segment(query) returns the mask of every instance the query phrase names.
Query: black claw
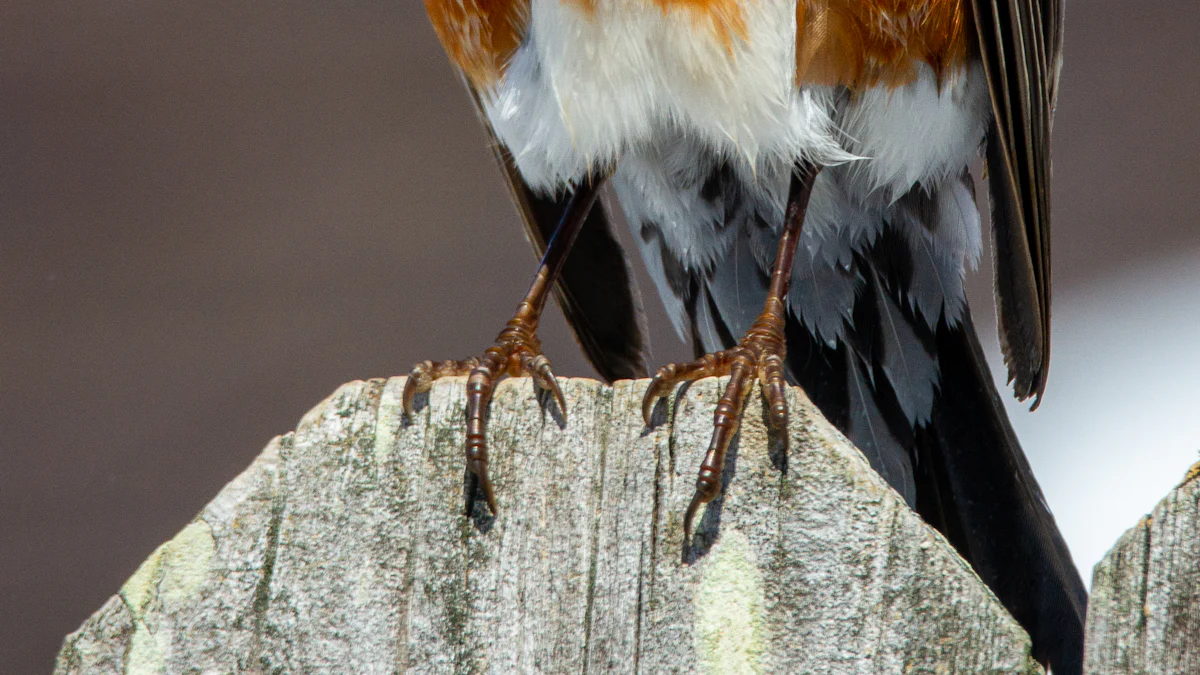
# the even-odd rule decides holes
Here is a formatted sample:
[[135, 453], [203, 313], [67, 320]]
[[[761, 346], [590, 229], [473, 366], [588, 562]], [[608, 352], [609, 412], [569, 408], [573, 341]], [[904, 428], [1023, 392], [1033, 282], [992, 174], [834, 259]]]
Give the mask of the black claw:
[[480, 481], [488, 507], [493, 517], [497, 517], [499, 515], [498, 510], [498, 506], [490, 480], [485, 478]]
[[473, 516], [475, 504], [481, 492], [492, 516], [498, 516], [498, 506], [491, 483], [486, 475], [482, 477], [468, 468], [466, 472], [466, 483], [464, 492], [465, 500], [465, 515], [469, 518]]
[[650, 390], [648, 390], [642, 401], [642, 414], [645, 425], [649, 427], [651, 423], [653, 409], [656, 404], [659, 397], [657, 396], [651, 396]]
[[416, 364], [411, 370], [406, 380], [405, 386], [402, 393], [402, 405], [404, 413], [410, 420], [414, 417], [413, 406], [413, 401], [416, 395], [423, 391], [424, 380], [429, 376], [429, 372], [433, 367], [433, 363], [427, 360]]
[[567, 417], [567, 407], [564, 395], [556, 378], [551, 369], [549, 360], [544, 355], [539, 355], [532, 361], [531, 368], [533, 377], [540, 388], [551, 393], [565, 422]]
[[666, 377], [664, 374], [666, 367], [660, 369], [652, 380], [645, 393], [642, 400], [642, 414], [644, 422], [647, 427], [651, 426], [651, 422], [654, 408], [659, 400], [670, 394], [671, 385], [665, 385]]
[[472, 517], [478, 489], [478, 476], [467, 468], [466, 473], [464, 490], [465, 506], [465, 510], [464, 515], [468, 518]]

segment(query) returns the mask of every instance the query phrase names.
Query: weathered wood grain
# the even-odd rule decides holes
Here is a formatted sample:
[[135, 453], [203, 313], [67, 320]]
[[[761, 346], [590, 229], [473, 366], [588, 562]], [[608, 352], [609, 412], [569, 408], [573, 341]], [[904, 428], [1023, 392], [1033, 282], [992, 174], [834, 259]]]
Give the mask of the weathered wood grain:
[[719, 381], [701, 380], [659, 408], [660, 425], [644, 429], [638, 409], [645, 382], [562, 381], [569, 403], [569, 425], [562, 429], [556, 410], [540, 408], [528, 379], [508, 380], [496, 391], [491, 420], [493, 474], [502, 511], [500, 518], [462, 516], [463, 382], [455, 379], [437, 384], [410, 425], [400, 419], [401, 378], [348, 384], [304, 417], [295, 432], [274, 439], [253, 465], [227, 487], [180, 534], [155, 551], [113, 599], [64, 641], [56, 673], [495, 673], [703, 672], [718, 673], [1037, 673], [1026, 635], [945, 541], [918, 519], [796, 389], [791, 391], [791, 448], [786, 473], [777, 468], [757, 393], [730, 458], [727, 491], [703, 513], [693, 547], [683, 548], [681, 520], [708, 437]]
[[1085, 674], [1098, 675], [1194, 675], [1200, 672], [1200, 479], [1200, 465], [1196, 465], [1180, 486], [1159, 503], [1152, 513], [1123, 535], [1114, 547], [1094, 569], [1086, 638]]

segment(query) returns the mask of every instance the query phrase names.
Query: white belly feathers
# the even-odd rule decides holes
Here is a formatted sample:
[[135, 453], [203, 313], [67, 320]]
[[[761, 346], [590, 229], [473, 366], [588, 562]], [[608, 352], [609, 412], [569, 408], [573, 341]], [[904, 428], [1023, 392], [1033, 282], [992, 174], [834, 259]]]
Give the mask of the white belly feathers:
[[735, 36], [727, 45], [720, 32], [699, 24], [692, 12], [682, 9], [666, 13], [646, 0], [598, 0], [593, 12], [559, 0], [533, 0], [529, 35], [513, 59], [500, 86], [486, 103], [486, 112], [499, 137], [513, 153], [526, 181], [539, 190], [560, 190], [595, 166], [608, 165], [640, 146], [677, 133], [695, 139], [723, 156], [753, 167], [763, 158], [794, 160], [803, 156], [824, 164], [848, 160], [829, 115], [834, 105], [830, 88], [797, 89], [794, 85], [795, 41], [795, 0], [760, 0], [744, 3], [746, 39]]
[[795, 0], [760, 0], [742, 3], [746, 39], [735, 35], [729, 40], [686, 7], [667, 12], [644, 0], [594, 0], [593, 10], [560, 0], [532, 0], [529, 32], [496, 90], [485, 97], [486, 113], [500, 140], [511, 150], [526, 181], [537, 190], [561, 191], [596, 167], [615, 164], [619, 158], [669, 138], [685, 138], [753, 175], [764, 165], [806, 159], [828, 165], [858, 159], [873, 188], [888, 188], [897, 196], [916, 183], [938, 182], [958, 173], [976, 153], [990, 115], [985, 80], [980, 66], [950, 74], [940, 87], [930, 68], [919, 65], [917, 80], [903, 87], [871, 89], [849, 100], [830, 87], [795, 87]]

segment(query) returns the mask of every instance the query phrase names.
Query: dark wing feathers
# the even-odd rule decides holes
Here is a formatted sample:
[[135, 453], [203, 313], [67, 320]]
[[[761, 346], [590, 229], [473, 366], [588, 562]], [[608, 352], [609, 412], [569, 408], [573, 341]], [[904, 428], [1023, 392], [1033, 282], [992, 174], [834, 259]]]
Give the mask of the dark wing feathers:
[[1049, 358], [1050, 320], [1050, 137], [1061, 56], [1063, 0], [972, 0], [982, 60], [988, 77], [995, 118], [989, 134], [987, 163], [992, 195], [996, 243], [996, 279], [1002, 346], [1014, 389], [1020, 399], [1036, 396], [1035, 408], [1044, 390]]
[[[647, 376], [645, 322], [640, 296], [633, 282], [630, 267], [603, 206], [599, 201], [592, 209], [568, 257], [555, 289], [557, 298], [564, 315], [587, 357], [602, 378], [609, 382], [619, 379], [635, 379]], [[542, 256], [565, 211], [569, 196], [544, 197], [534, 193], [521, 177], [509, 152], [496, 138], [482, 110], [479, 92], [468, 84], [483, 125], [488, 132], [495, 155], [520, 214], [527, 238], [538, 256]]]

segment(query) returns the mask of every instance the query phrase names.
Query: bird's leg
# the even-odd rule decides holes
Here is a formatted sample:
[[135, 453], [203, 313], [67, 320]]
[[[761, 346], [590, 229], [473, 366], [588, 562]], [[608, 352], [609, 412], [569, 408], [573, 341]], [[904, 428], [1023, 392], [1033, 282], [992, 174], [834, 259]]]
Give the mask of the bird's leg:
[[482, 491], [492, 514], [498, 514], [498, 507], [488, 473], [488, 452], [486, 436], [487, 411], [496, 384], [505, 376], [530, 375], [539, 388], [552, 394], [564, 419], [567, 411], [564, 397], [552, 371], [549, 359], [542, 354], [537, 332], [539, 321], [548, 296], [565, 263], [572, 246], [598, 196], [604, 177], [584, 182], [577, 187], [567, 206], [563, 217], [552, 236], [526, 296], [518, 306], [515, 314], [481, 358], [440, 362], [424, 361], [415, 365], [408, 378], [402, 396], [404, 410], [411, 420], [413, 399], [417, 393], [428, 391], [435, 380], [445, 376], [467, 375], [467, 420], [465, 454], [468, 477], [465, 512], [470, 516], [477, 488]]
[[746, 399], [756, 375], [769, 406], [769, 422], [774, 429], [786, 431], [788, 420], [784, 366], [786, 347], [784, 332], [787, 296], [795, 253], [813, 184], [820, 167], [803, 165], [796, 168], [792, 176], [784, 225], [771, 278], [768, 295], [763, 311], [737, 345], [731, 349], [708, 354], [693, 362], [665, 365], [656, 372], [643, 400], [643, 416], [648, 425], [656, 401], [679, 383], [712, 376], [729, 375], [730, 379], [717, 405], [714, 417], [714, 430], [709, 449], [701, 465], [695, 491], [684, 520], [685, 538], [690, 538], [692, 522], [700, 506], [712, 500], [720, 492], [726, 452], [740, 425]]

